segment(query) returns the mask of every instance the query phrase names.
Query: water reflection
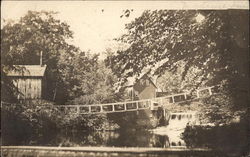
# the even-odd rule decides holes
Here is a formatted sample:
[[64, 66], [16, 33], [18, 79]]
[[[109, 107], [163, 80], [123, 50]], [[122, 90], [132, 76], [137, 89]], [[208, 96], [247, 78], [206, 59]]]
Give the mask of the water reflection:
[[152, 130], [153, 133], [157, 135], [166, 136], [168, 137], [168, 143], [165, 144], [164, 147], [186, 147], [186, 143], [185, 142], [182, 138], [182, 134], [184, 131], [187, 125], [191, 124], [195, 124], [197, 119], [195, 115], [196, 115], [196, 112], [191, 112], [185, 112], [169, 113], [168, 120], [168, 125], [166, 126], [159, 127], [155, 129]]
[[[168, 119], [169, 117], [168, 123], [169, 122], [167, 126], [163, 126], [152, 130], [139, 130], [129, 129], [129, 128], [116, 131], [107, 131], [87, 133], [71, 132], [67, 134], [59, 134], [48, 144], [55, 146], [104, 146], [127, 147], [160, 147], [164, 148], [173, 147], [186, 147], [186, 144], [182, 138], [182, 134], [187, 124], [195, 122], [195, 112], [188, 112], [184, 113], [170, 113]], [[46, 145], [46, 142], [41, 145]]]
[[[12, 137], [14, 139], [3, 139], [3, 145], [21, 145], [44, 146], [69, 147], [94, 146], [121, 147], [150, 147], [173, 148], [210, 148], [224, 152], [228, 152], [236, 154], [242, 153], [246, 150], [248, 141], [245, 139], [246, 135], [244, 126], [247, 124], [236, 124], [228, 126], [217, 127], [213, 127], [194, 126], [192, 125], [185, 127], [190, 124], [196, 124], [197, 119], [194, 112], [185, 113], [170, 113], [168, 117], [168, 125], [155, 128], [156, 129], [148, 130], [144, 129], [140, 130], [129, 128], [113, 131], [100, 131], [88, 133], [87, 132], [73, 131], [57, 133], [52, 133], [52, 132], [41, 135], [32, 135], [29, 139], [25, 138], [25, 141], [18, 140], [19, 144], [13, 144], [13, 141], [17, 141], [15, 137]], [[10, 138], [11, 136], [6, 136]]]
[[[87, 132], [76, 131], [72, 131], [57, 133], [47, 133], [40, 135], [32, 135], [28, 140], [26, 137], [25, 141], [18, 141], [21, 142], [14, 145], [22, 145], [53, 146], [57, 146], [61, 147], [66, 146], [70, 147], [75, 146], [103, 146], [126, 147], [159, 147], [163, 148], [174, 147], [186, 147], [186, 143], [184, 141], [181, 136], [187, 124], [193, 122], [195, 119], [194, 113], [170, 113], [168, 119], [168, 125], [166, 126], [159, 127], [155, 129], [151, 130], [141, 129], [143, 130], [137, 130], [128, 128], [115, 131], [100, 131], [87, 133]], [[6, 140], [2, 140], [4, 145], [13, 145], [11, 138]]]
[[163, 127], [159, 127], [153, 130], [152, 130], [155, 135], [159, 136], [163, 136], [168, 137], [168, 141], [165, 141], [165, 144], [163, 146], [164, 148], [171, 147], [186, 147], [186, 144], [182, 138], [182, 134], [184, 131], [184, 129], [182, 129], [174, 130], [168, 127], [169, 126], [165, 126]]
[[34, 145], [38, 145], [61, 146], [70, 146], [68, 147], [77, 146], [105, 146], [126, 147], [170, 147], [169, 138], [167, 135], [158, 135], [148, 131], [123, 130], [123, 131], [119, 130], [121, 131], [109, 131], [97, 132], [93, 132], [89, 134], [74, 132], [66, 134], [63, 133], [59, 134], [53, 139], [46, 144], [47, 143], [38, 143]]

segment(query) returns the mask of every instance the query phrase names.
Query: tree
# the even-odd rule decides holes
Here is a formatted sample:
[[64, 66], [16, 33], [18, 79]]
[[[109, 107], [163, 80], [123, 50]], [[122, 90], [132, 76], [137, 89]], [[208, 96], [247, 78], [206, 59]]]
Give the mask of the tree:
[[62, 74], [63, 81], [65, 82], [65, 86], [66, 90], [69, 95], [69, 100], [76, 104], [95, 104], [104, 102], [115, 101], [111, 100], [115, 93], [113, 87], [117, 79], [112, 73], [111, 70], [106, 67], [103, 62], [98, 60], [98, 55], [91, 55], [87, 53], [82, 52], [73, 56], [67, 56], [70, 54], [64, 53], [61, 57], [59, 63], [59, 67]]
[[73, 37], [73, 32], [69, 29], [69, 25], [54, 18], [55, 12], [49, 12], [43, 11], [39, 12], [33, 11], [28, 11], [28, 13], [17, 22], [7, 22], [1, 30], [1, 69], [2, 77], [4, 81], [1, 81], [2, 89], [6, 90], [8, 89], [11, 91], [13, 88], [7, 80], [5, 73], [9, 70], [14, 69], [13, 65], [26, 65], [39, 64], [40, 53], [42, 52], [43, 64], [46, 64], [47, 66], [49, 88], [47, 94], [48, 99], [55, 100], [55, 95], [57, 88], [63, 87], [63, 84], [58, 66], [59, 59], [62, 53], [67, 53], [73, 55], [81, 50], [72, 45], [68, 44], [67, 40]]
[[[68, 43], [67, 40], [73, 38], [73, 32], [69, 29], [69, 25], [54, 18], [55, 12], [40, 12], [30, 11], [17, 22], [7, 22], [1, 30], [1, 35], [2, 39], [1, 46], [1, 70], [2, 76], [5, 80], [1, 80], [2, 90], [8, 92], [14, 96], [13, 91], [14, 87], [6, 75], [7, 70], [15, 70], [13, 65], [39, 64], [40, 53], [42, 52], [43, 56], [43, 64], [47, 64], [47, 81], [48, 83], [47, 98], [59, 104], [71, 103], [76, 104], [89, 104], [113, 101], [117, 98], [112, 95], [112, 86], [116, 79], [112, 74], [110, 70], [104, 66], [104, 64], [98, 61], [98, 55], [91, 55], [82, 51], [77, 47]], [[26, 117], [31, 117], [31, 121], [36, 121], [41, 122], [38, 127], [35, 123], [33, 128], [38, 129], [37, 127], [53, 129], [53, 125], [58, 126], [59, 129], [65, 128], [86, 130], [107, 128], [107, 119], [105, 116], [101, 116], [89, 115], [91, 116], [73, 114], [70, 112], [66, 114], [51, 106], [44, 106], [52, 109], [47, 112], [44, 108], [37, 104], [32, 106], [23, 103], [22, 106], [14, 105], [12, 106], [21, 108], [24, 115], [24, 120], [20, 118], [23, 115], [16, 114], [15, 108], [11, 108], [10, 116], [7, 113], [7, 117], [13, 117], [27, 124], [33, 122], [26, 121]], [[51, 121], [52, 125], [49, 127], [42, 121], [43, 111], [47, 114], [46, 120]], [[14, 99], [4, 92], [6, 101], [9, 102]], [[56, 110], [57, 114], [54, 114], [54, 110]], [[9, 120], [5, 116], [4, 120]]]
[[191, 67], [200, 70], [198, 74], [201, 79], [195, 86], [222, 84], [224, 93], [227, 97], [226, 99], [220, 98], [225, 102], [227, 98], [233, 98], [230, 102], [231, 105], [227, 104], [226, 106], [235, 110], [246, 110], [249, 99], [249, 74], [248, 72], [249, 58], [248, 54], [249, 50], [249, 37], [248, 10], [202, 11], [189, 11], [183, 10], [179, 11], [167, 10], [161, 10], [151, 11], [147, 10], [139, 17], [130, 23], [126, 25], [127, 33], [117, 40], [130, 44], [129, 48], [123, 51], [118, 51], [117, 54], [107, 58], [106, 62], [120, 79], [121, 85], [125, 82], [127, 78], [133, 75], [139, 76], [142, 73], [147, 73], [150, 75], [155, 75], [160, 76], [166, 71], [176, 72], [180, 64], [185, 64], [184, 69], [181, 75], [183, 80], [186, 76]]
[[[203, 80], [201, 86], [205, 86], [203, 85], [207, 82], [198, 74], [201, 74], [202, 71], [196, 68], [189, 68], [189, 69], [186, 74], [186, 78], [185, 76], [183, 79], [181, 74], [184, 72], [185, 68], [185, 65], [183, 64], [179, 64], [178, 67], [175, 72], [167, 71], [163, 72], [157, 79], [157, 87], [161, 89], [163, 92], [167, 92], [170, 95], [174, 93], [191, 92], [196, 88], [197, 84], [201, 83], [201, 80]], [[206, 79], [209, 80], [209, 78]]]

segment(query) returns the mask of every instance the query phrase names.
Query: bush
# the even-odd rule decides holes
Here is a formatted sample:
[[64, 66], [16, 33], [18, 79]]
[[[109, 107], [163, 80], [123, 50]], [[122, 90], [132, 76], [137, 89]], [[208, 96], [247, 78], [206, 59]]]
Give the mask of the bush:
[[242, 121], [239, 123], [233, 123], [229, 125], [217, 126], [187, 126], [183, 134], [183, 138], [186, 143], [188, 147], [203, 147], [212, 148], [220, 151], [227, 152], [233, 154], [237, 154], [237, 156], [239, 156], [247, 154], [248, 148], [247, 149], [248, 145], [247, 123]]
[[46, 105], [24, 104], [11, 104], [7, 105], [2, 105], [2, 113], [1, 117], [2, 121], [2, 129], [3, 145], [17, 145], [26, 144], [38, 139], [44, 139], [54, 135], [60, 132], [66, 132], [75, 131], [88, 132], [96, 130], [102, 130], [109, 129], [110, 125], [107, 126], [108, 121], [105, 115], [80, 115], [70, 112], [65, 113], [61, 111], [57, 108], [51, 104]]

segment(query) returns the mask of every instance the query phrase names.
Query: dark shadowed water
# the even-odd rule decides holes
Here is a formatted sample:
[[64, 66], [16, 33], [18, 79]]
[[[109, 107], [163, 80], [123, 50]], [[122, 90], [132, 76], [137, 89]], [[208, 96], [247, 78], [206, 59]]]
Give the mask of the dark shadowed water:
[[185, 145], [182, 140], [178, 141], [170, 141], [169, 135], [160, 135], [156, 134], [151, 131], [146, 131], [126, 130], [118, 131], [98, 131], [89, 133], [76, 131], [72, 131], [67, 133], [63, 132], [56, 134], [47, 134], [38, 136], [34, 136], [22, 141], [18, 141], [18, 143], [12, 144], [15, 139], [9, 139], [9, 141], [4, 141], [4, 145], [28, 145], [35, 146], [33, 145], [40, 146], [64, 146], [68, 147], [77, 146], [103, 146], [126, 147], [169, 147], [170, 145], [177, 146], [183, 146]]
[[211, 148], [227, 154], [236, 154], [232, 156], [244, 156], [244, 154], [247, 154], [247, 140], [244, 138], [247, 137], [246, 132], [246, 128], [242, 127], [247, 125], [243, 124], [237, 124], [229, 126], [221, 127], [205, 127], [200, 126], [187, 129], [186, 125], [190, 120], [191, 116], [185, 116], [176, 114], [178, 115], [171, 115], [169, 123], [167, 126], [157, 127], [156, 129], [148, 130], [146, 129], [138, 130], [130, 128], [117, 130], [118, 131], [96, 131], [88, 133], [87, 132], [77, 131], [72, 130], [69, 132], [62, 131], [61, 133], [55, 132], [57, 133], [50, 132], [43, 134], [34, 134], [27, 138], [21, 138], [9, 136], [2, 141], [3, 145], [15, 145], [38, 146], [72, 147], [92, 146], [111, 147], [141, 147], [174, 148]]
[[20, 145], [43, 146], [64, 146], [68, 147], [77, 146], [103, 146], [126, 147], [158, 147], [162, 148], [175, 147], [185, 147], [186, 145], [182, 138], [182, 134], [187, 123], [188, 118], [181, 117], [177, 118], [179, 116], [171, 118], [168, 126], [159, 127], [155, 129], [150, 130], [141, 128], [143, 129], [138, 130], [131, 128], [122, 129], [114, 131], [99, 131], [85, 132], [77, 130], [63, 131], [59, 133], [54, 131], [37, 134], [33, 133], [27, 137], [18, 136], [14, 137], [12, 136], [8, 136], [8, 132], [4, 137], [3, 142], [4, 145]]

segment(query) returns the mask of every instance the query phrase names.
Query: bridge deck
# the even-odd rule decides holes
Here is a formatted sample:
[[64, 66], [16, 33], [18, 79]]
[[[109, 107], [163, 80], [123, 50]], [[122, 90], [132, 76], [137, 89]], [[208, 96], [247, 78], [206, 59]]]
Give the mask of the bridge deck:
[[[105, 113], [126, 112], [131, 111], [135, 111], [148, 109], [153, 110], [157, 109], [157, 108], [165, 105], [176, 104], [199, 99], [208, 96], [212, 95], [214, 93], [213, 90], [216, 87], [215, 86], [204, 88], [196, 90], [196, 95], [192, 97], [189, 92], [175, 94], [166, 96], [148, 99], [133, 101], [122, 102], [114, 103], [102, 104], [82, 105], [57, 105], [58, 108], [60, 108], [66, 112], [69, 111], [69, 110], [78, 114], [88, 114]], [[204, 96], [204, 92], [206, 93]]]
[[[70, 112], [78, 114], [87, 114], [108, 113], [122, 112], [135, 111], [148, 109], [153, 110], [157, 109], [157, 108], [165, 105], [176, 104], [185, 102], [190, 101], [204, 97], [204, 92], [206, 93], [205, 96], [212, 95], [214, 92], [214, 86], [211, 87], [204, 88], [196, 90], [196, 94], [195, 96], [191, 96], [189, 92], [175, 94], [166, 96], [149, 99], [140, 100], [134, 101], [119, 102], [115, 103], [101, 104], [81, 105], [53, 105], [53, 107], [55, 107], [65, 112]], [[1, 102], [1, 107], [3, 103], [4, 104], [5, 103]]]

